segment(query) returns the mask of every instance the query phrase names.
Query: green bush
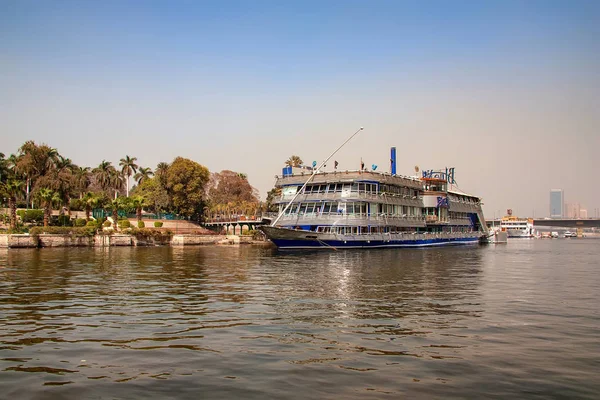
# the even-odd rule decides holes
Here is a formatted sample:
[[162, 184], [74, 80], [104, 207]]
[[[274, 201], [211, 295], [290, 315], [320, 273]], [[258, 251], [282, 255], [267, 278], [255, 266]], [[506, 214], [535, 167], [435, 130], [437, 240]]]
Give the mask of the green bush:
[[154, 223], [154, 227], [157, 228], [161, 228], [163, 226], [163, 222], [161, 221], [155, 221]]
[[118, 222], [118, 227], [121, 229], [131, 228], [131, 224], [129, 220], [127, 219], [120, 219]]
[[82, 227], [86, 225], [86, 220], [81, 218], [79, 218], [75, 220], [74, 226], [77, 227]]
[[84, 211], [85, 209], [85, 201], [81, 199], [71, 199], [70, 202], [70, 209], [73, 211]]
[[67, 215], [60, 215], [56, 218], [55, 225], [60, 226], [72, 226], [72, 222], [70, 217]]
[[30, 235], [37, 236], [41, 234], [54, 234], [71, 235], [76, 237], [93, 236], [96, 232], [95, 227], [67, 227], [51, 226], [49, 227], [34, 227], [29, 230]]
[[10, 234], [21, 234], [28, 233], [28, 229], [24, 227], [18, 227], [15, 229], [7, 229], [5, 233]]
[[112, 223], [110, 221], [106, 220], [102, 225], [104, 226], [102, 227], [107, 227], [107, 228], [112, 226]]
[[142, 222], [141, 220], [137, 222], [137, 227], [141, 229], [141, 228], [145, 228], [145, 224], [143, 220]]
[[41, 222], [43, 221], [44, 211], [39, 209], [29, 209], [27, 210], [17, 210], [17, 215], [22, 218], [21, 219], [24, 223], [37, 222]]

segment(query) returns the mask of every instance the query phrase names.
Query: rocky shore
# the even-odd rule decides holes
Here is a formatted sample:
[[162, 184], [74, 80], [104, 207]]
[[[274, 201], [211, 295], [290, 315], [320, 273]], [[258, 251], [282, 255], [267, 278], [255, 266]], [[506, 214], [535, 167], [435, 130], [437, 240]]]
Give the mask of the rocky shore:
[[19, 234], [6, 234], [0, 236], [0, 248], [37, 248], [60, 247], [101, 247], [124, 246], [155, 246], [160, 245], [183, 246], [216, 245], [230, 245], [257, 244], [268, 245], [269, 242], [265, 241], [255, 240], [250, 236], [175, 234], [168, 240], [156, 240], [152, 238], [145, 238], [141, 239], [133, 235], [122, 234], [102, 235], [97, 235], [89, 237], [85, 237], [61, 234], [43, 234], [39, 235]]

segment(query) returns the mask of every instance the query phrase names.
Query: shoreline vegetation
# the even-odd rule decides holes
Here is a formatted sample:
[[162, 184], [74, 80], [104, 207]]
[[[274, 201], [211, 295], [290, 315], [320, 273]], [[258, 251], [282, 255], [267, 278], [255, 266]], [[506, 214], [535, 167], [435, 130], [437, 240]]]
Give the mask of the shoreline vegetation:
[[[266, 202], [260, 202], [258, 192], [249, 182], [246, 174], [227, 170], [212, 173], [204, 166], [190, 159], [175, 157], [171, 163], [161, 162], [154, 169], [138, 165], [137, 158], [127, 155], [119, 160], [118, 165], [104, 159], [97, 167], [78, 166], [49, 145], [27, 141], [14, 153], [7, 156], [0, 151], [0, 235], [28, 234], [36, 238], [54, 235], [85, 238], [121, 234], [137, 237], [149, 237], [158, 242], [179, 233], [162, 226], [170, 221], [180, 221], [191, 226], [187, 232], [199, 236], [211, 236], [227, 233], [220, 228], [208, 229], [201, 225], [206, 221], [241, 219], [258, 220], [263, 212], [273, 211], [272, 199], [277, 195], [274, 189], [268, 193]], [[260, 241], [260, 232], [246, 230], [241, 233]], [[293, 156], [285, 163], [289, 165], [302, 163], [299, 157]]]

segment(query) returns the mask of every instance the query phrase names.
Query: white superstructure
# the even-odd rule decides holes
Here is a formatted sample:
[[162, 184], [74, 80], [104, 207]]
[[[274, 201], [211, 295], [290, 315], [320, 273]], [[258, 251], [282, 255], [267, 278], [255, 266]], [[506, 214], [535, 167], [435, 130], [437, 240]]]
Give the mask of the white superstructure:
[[535, 233], [533, 225], [533, 220], [511, 216], [507, 216], [502, 219], [500, 225], [500, 229], [507, 232], [508, 238], [531, 238], [535, 236]]

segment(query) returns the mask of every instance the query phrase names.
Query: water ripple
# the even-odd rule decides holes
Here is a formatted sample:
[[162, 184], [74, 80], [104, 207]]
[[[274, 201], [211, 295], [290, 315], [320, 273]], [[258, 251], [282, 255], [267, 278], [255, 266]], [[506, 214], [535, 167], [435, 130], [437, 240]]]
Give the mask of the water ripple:
[[211, 398], [341, 398], [424, 397], [431, 398], [532, 397], [595, 398], [600, 389], [596, 377], [599, 365], [595, 351], [600, 320], [596, 297], [600, 290], [600, 279], [596, 269], [600, 248], [595, 241], [526, 241], [502, 247], [287, 253], [252, 247], [61, 249], [0, 251], [0, 392], [10, 397], [30, 398], [39, 397], [197, 398], [199, 393]]

